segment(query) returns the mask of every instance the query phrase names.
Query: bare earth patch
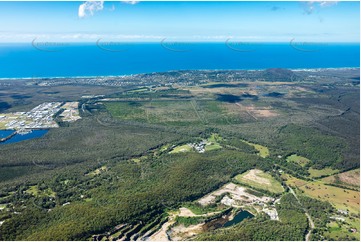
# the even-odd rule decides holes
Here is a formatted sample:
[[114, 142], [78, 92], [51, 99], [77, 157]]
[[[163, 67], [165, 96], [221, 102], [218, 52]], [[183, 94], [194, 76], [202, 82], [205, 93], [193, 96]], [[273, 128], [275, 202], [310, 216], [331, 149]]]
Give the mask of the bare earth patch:
[[171, 225], [175, 223], [175, 221], [170, 219], [169, 221], [163, 224], [160, 230], [159, 230], [151, 236], [149, 238], [150, 241], [169, 241], [169, 239], [167, 233], [168, 230]]
[[332, 183], [340, 182], [346, 185], [355, 186], [359, 187], [360, 185], [360, 169], [355, 169], [357, 170], [353, 170], [341, 173], [331, 176], [324, 178], [323, 180], [327, 182]]
[[220, 188], [220, 189], [214, 191], [209, 194], [206, 195], [198, 200], [198, 203], [202, 205], [202, 206], [206, 206], [211, 204], [215, 202], [216, 198], [217, 197], [222, 195], [226, 193], [229, 193], [231, 197], [230, 199], [223, 199], [222, 201], [228, 205], [231, 205], [235, 207], [238, 207], [245, 204], [253, 203], [257, 202], [261, 202], [265, 203], [273, 200], [273, 198], [264, 196], [260, 197], [258, 197], [254, 195], [247, 192], [246, 193], [247, 188], [237, 185], [233, 183], [228, 183]]
[[343, 182], [348, 184], [355, 185], [359, 185], [360, 183], [360, 171], [359, 169], [357, 170], [351, 171], [338, 174], [339, 179]]
[[258, 106], [258, 108], [252, 105], [251, 106], [247, 106], [245, 107], [247, 111], [253, 114], [254, 116], [262, 118], [265, 118], [278, 116], [278, 114], [269, 107], [259, 108]]
[[246, 113], [249, 115], [253, 118], [257, 120], [257, 118], [269, 118], [273, 117], [278, 116], [278, 113], [274, 111], [275, 110], [271, 107], [256, 107], [253, 105], [246, 105], [239, 103], [235, 103], [233, 104], [227, 105], [229, 110], [229, 111], [233, 112], [237, 111], [239, 113]]
[[263, 172], [259, 170], [255, 169], [254, 169], [252, 170], [251, 170], [245, 175], [242, 177], [245, 179], [256, 182], [261, 184], [270, 185], [271, 185], [270, 181], [267, 179], [260, 176]]
[[180, 207], [182, 208], [179, 208], [180, 214], [179, 212], [179, 216], [184, 217], [192, 217], [197, 216], [197, 215], [193, 213], [190, 209], [184, 207]]
[[172, 241], [188, 240], [192, 237], [202, 232], [203, 232], [203, 227], [204, 223], [202, 223], [195, 225], [191, 225], [187, 227], [186, 227], [182, 224], [174, 227], [171, 229], [170, 236]]

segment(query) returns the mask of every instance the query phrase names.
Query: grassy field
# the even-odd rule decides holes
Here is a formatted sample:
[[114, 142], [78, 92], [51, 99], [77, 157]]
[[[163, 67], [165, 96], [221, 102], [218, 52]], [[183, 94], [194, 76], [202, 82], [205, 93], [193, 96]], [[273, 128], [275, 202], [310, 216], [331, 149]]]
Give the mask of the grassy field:
[[360, 192], [327, 185], [321, 180], [315, 181], [311, 181], [311, 182], [299, 179], [288, 175], [284, 175], [287, 184], [291, 186], [295, 187], [302, 191], [306, 195], [317, 199], [330, 202], [334, 206], [338, 209], [348, 210], [354, 213], [359, 213], [360, 209], [359, 205], [360, 199]]
[[183, 145], [181, 145], [176, 147], [172, 149], [172, 151], [168, 152], [171, 154], [183, 152], [189, 152], [193, 150], [191, 146], [187, 144]]
[[[222, 140], [223, 138], [217, 134], [213, 133], [207, 140], [204, 140], [206, 144], [205, 145], [205, 151], [210, 151], [215, 150], [223, 148], [222, 147], [218, 142]], [[170, 154], [184, 152], [189, 152], [194, 150], [191, 146], [190, 144], [186, 144], [178, 146], [177, 146], [174, 148], [169, 152]], [[162, 150], [166, 150], [163, 146], [161, 149]], [[166, 146], [167, 148], [169, 147], [167, 146]]]
[[204, 122], [195, 105], [193, 101], [171, 101], [168, 100], [164, 101], [142, 101], [120, 102], [113, 102], [105, 103], [106, 107], [113, 117], [125, 120], [130, 120], [141, 121], [151, 123], [155, 123], [173, 125], [200, 124]]
[[166, 144], [162, 146], [159, 150], [161, 152], [162, 152], [166, 151], [169, 147], [171, 145], [168, 144]]
[[312, 178], [317, 178], [323, 176], [327, 176], [332, 175], [338, 172], [339, 171], [334, 169], [328, 168], [326, 168], [319, 170], [311, 168], [307, 171], [309, 171], [311, 179]]
[[182, 205], [187, 208], [193, 212], [194, 214], [199, 215], [205, 214], [208, 213], [221, 211], [225, 208], [222, 206], [202, 206], [197, 203], [186, 203]]
[[7, 123], [0, 122], [0, 130], [3, 130], [7, 128], [5, 125]]
[[210, 144], [205, 146], [205, 150], [208, 151], [220, 149], [223, 147], [217, 143], [212, 143]]
[[[327, 224], [328, 231], [324, 233], [324, 235], [333, 240], [345, 240], [345, 235], [351, 235], [357, 238], [361, 237], [360, 236], [360, 221], [361, 220], [357, 219], [352, 220], [346, 217], [345, 224], [341, 224], [336, 222], [337, 221], [333, 221]], [[356, 227], [357, 232], [353, 233], [349, 232], [351, 228], [355, 229]]]
[[[268, 105], [264, 104], [253, 104], [248, 100], [244, 101], [240, 104], [217, 98], [217, 94], [213, 94], [208, 97], [199, 97], [199, 99], [185, 100], [181, 100], [151, 99], [150, 97], [147, 99], [131, 101], [120, 101], [104, 102], [107, 109], [113, 117], [126, 120], [144, 121], [150, 123], [174, 125], [178, 126], [191, 125], [221, 125], [238, 124], [248, 122], [252, 122], [255, 120], [269, 118], [274, 116]], [[258, 147], [264, 152], [264, 147]], [[208, 100], [212, 98], [217, 100]]]
[[34, 185], [36, 186], [30, 186], [28, 190], [26, 190], [27, 193], [32, 195], [36, 197], [43, 196], [51, 197], [55, 197], [56, 195], [56, 194], [52, 189], [48, 188], [45, 190], [39, 190], [38, 186]]
[[281, 184], [270, 175], [260, 170], [254, 169], [238, 175], [234, 178], [241, 183], [248, 185], [256, 189], [268, 190], [269, 191], [277, 194], [281, 193], [285, 190], [284, 189]]
[[298, 164], [302, 166], [305, 166], [309, 161], [310, 163], [310, 160], [304, 157], [294, 154], [287, 157], [287, 162], [293, 162]]
[[129, 120], [146, 121], [146, 115], [145, 111], [141, 108], [142, 104], [139, 102], [110, 102], [105, 104], [107, 108], [112, 115], [114, 117], [122, 119]]
[[207, 140], [208, 143], [206, 144], [205, 149], [207, 151], [215, 150], [223, 148], [222, 147], [218, 142], [223, 140], [223, 138], [217, 134], [213, 133]]
[[99, 168], [98, 168], [95, 170], [87, 174], [87, 175], [92, 176], [98, 175], [98, 174], [102, 173], [102, 172], [107, 170], [107, 166], [103, 166]]
[[360, 169], [356, 169], [354, 170], [353, 170], [341, 173], [324, 178], [322, 180], [327, 183], [340, 185], [345, 186], [352, 188], [360, 189]]
[[247, 143], [247, 144], [252, 146], [259, 152], [258, 155], [263, 158], [265, 158], [269, 156], [270, 154], [269, 149], [266, 147], [258, 144], [252, 143], [244, 140], [240, 140], [243, 142]]

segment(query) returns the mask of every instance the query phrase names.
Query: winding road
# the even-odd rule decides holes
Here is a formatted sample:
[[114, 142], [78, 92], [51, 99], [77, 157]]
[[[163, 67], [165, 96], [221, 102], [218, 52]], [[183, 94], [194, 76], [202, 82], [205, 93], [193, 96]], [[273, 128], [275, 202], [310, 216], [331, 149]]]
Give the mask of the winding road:
[[298, 197], [294, 191], [290, 186], [286, 186], [288, 187], [290, 191], [296, 199], [304, 211], [307, 218], [308, 219], [310, 228], [306, 236], [305, 235], [305, 240], [308, 241], [310, 240], [310, 237], [313, 229], [315, 228], [314, 223], [311, 217], [305, 208], [304, 208], [300, 202]]

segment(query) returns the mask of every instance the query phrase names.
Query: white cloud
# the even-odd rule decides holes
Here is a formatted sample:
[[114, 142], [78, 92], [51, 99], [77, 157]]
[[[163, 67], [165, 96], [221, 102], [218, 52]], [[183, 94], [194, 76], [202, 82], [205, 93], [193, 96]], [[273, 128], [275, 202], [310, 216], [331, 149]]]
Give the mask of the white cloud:
[[78, 13], [79, 18], [83, 18], [89, 15], [94, 15], [94, 12], [98, 11], [103, 10], [103, 5], [104, 1], [87, 1], [85, 2], [79, 6]]
[[314, 13], [315, 10], [318, 9], [326, 7], [329, 7], [337, 4], [339, 2], [337, 1], [308, 1], [303, 3], [304, 13], [309, 15], [313, 13]]
[[321, 7], [326, 7], [330, 6], [335, 5], [339, 2], [337, 1], [320, 1], [319, 4]]
[[120, 1], [124, 3], [133, 5], [139, 3], [139, 1]]

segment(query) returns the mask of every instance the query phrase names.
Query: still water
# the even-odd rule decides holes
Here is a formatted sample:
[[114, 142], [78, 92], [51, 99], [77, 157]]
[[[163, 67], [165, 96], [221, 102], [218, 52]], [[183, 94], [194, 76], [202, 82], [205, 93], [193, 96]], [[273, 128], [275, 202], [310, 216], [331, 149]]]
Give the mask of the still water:
[[[45, 130], [34, 130], [28, 133], [24, 134], [17, 134], [12, 137], [9, 139], [3, 142], [0, 142], [0, 145], [9, 144], [18, 142], [35, 138], [39, 138], [46, 134], [49, 131], [44, 129]], [[15, 131], [11, 130], [0, 130], [0, 139], [3, 138], [7, 137], [13, 133]]]
[[231, 220], [227, 222], [222, 226], [224, 227], [228, 227], [236, 224], [241, 222], [242, 221], [247, 218], [251, 218], [254, 217], [252, 214], [247, 211], [244, 210], [235, 215], [235, 217]]

